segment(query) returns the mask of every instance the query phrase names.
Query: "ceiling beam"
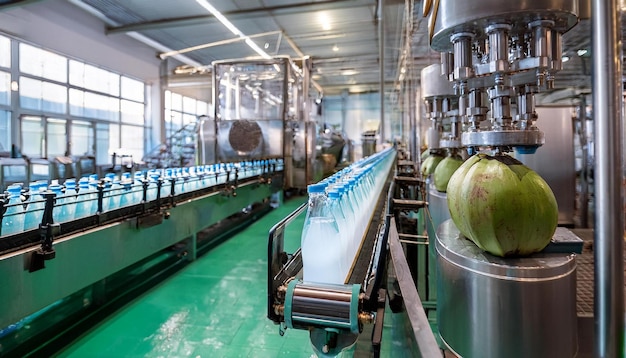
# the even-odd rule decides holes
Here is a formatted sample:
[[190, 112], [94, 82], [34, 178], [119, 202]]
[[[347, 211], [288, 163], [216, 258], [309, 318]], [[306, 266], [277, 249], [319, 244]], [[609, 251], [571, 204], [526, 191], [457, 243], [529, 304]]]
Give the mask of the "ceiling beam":
[[[338, 9], [346, 9], [358, 7], [369, 6], [368, 2], [349, 0], [323, 0], [311, 3], [309, 2], [245, 9], [237, 10], [221, 13], [231, 21], [256, 15], [262, 15], [270, 13], [280, 12], [280, 14], [290, 14], [300, 12], [312, 11], [321, 7], [325, 10]], [[110, 27], [106, 30], [107, 34], [123, 33], [135, 31], [141, 31], [183, 26], [191, 26], [204, 24], [217, 21], [213, 15], [200, 15], [193, 16], [163, 19]]]

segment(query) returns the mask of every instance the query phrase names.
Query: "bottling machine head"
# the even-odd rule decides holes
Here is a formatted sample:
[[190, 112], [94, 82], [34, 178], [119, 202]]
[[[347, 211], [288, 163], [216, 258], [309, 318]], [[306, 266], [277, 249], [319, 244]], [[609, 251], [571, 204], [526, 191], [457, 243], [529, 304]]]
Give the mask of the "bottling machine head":
[[431, 48], [442, 52], [441, 73], [454, 82], [454, 88], [458, 96], [461, 116], [467, 124], [461, 135], [462, 145], [470, 147], [488, 147], [509, 152], [513, 147], [525, 153], [533, 152], [544, 143], [544, 134], [535, 125], [537, 118], [534, 93], [554, 87], [555, 74], [562, 68], [562, 35], [577, 23], [578, 2], [573, 0], [560, 0], [550, 1], [534, 0], [526, 1], [470, 0], [461, 2], [449, 0], [441, 0], [431, 14]]

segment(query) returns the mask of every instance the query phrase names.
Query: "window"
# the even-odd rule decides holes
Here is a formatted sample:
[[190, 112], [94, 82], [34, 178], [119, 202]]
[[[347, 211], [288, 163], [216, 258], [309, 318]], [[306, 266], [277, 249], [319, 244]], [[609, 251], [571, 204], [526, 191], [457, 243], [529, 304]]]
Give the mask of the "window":
[[66, 121], [62, 119], [54, 119], [50, 118], [46, 120], [47, 132], [47, 154], [47, 158], [53, 158], [59, 156], [66, 156]]
[[10, 123], [11, 123], [11, 111], [0, 110], [0, 152], [7, 152], [11, 150], [11, 141], [10, 137], [11, 129]]
[[[143, 82], [76, 59], [72, 59], [50, 51], [0, 35], [0, 152], [3, 146], [11, 147], [10, 122], [12, 101], [11, 80], [19, 81], [18, 104], [17, 113], [26, 113], [20, 115], [21, 151], [31, 157], [51, 157], [63, 155], [95, 155], [98, 163], [111, 163], [110, 153], [121, 148], [131, 150], [138, 161], [143, 155], [145, 133], [150, 133], [146, 126], [146, 87]], [[11, 53], [12, 41], [18, 41], [17, 46], [17, 69], [11, 68]], [[198, 106], [195, 102], [188, 104]]]
[[58, 113], [65, 113], [67, 104], [67, 91], [66, 87], [48, 82], [38, 80], [25, 77], [20, 77], [20, 81], [19, 85], [20, 91], [20, 103], [22, 108]]
[[[84, 155], [93, 154], [93, 147], [94, 137], [92, 124], [88, 122], [78, 121], [72, 121], [71, 126], [71, 154], [78, 156]], [[108, 135], [106, 139], [108, 140]]]
[[119, 76], [103, 69], [97, 68], [97, 67], [85, 64], [84, 67], [84, 87], [91, 90], [104, 93], [115, 96], [119, 96]]
[[143, 83], [139, 81], [131, 79], [127, 77], [122, 76], [121, 83], [121, 97], [131, 100], [139, 102], [144, 102], [144, 93], [145, 89]]
[[25, 116], [21, 118], [21, 133], [22, 137], [21, 140], [22, 146], [21, 151], [24, 155], [37, 158], [43, 156], [43, 142], [44, 134], [41, 117]]
[[133, 102], [126, 100], [121, 100], [121, 104], [122, 122], [137, 124], [143, 124], [144, 118], [144, 103]]
[[10, 86], [11, 78], [10, 73], [6, 72], [0, 71], [0, 105], [10, 105], [11, 97], [11, 88], [10, 90], [11, 84]]
[[144, 128], [139, 126], [121, 125], [121, 146], [125, 153], [132, 154], [135, 161], [143, 158], [144, 142]]
[[196, 122], [198, 116], [209, 115], [209, 104], [203, 101], [197, 100], [193, 98], [185, 96], [166, 90], [164, 97], [164, 104], [165, 110], [164, 114], [166, 135], [167, 138], [171, 137], [174, 133], [180, 129], [185, 125]]
[[111, 164], [111, 158], [109, 144], [109, 124], [105, 123], [96, 123], [96, 140], [95, 144], [96, 146], [96, 163], [102, 163]]
[[0, 36], [0, 67], [10, 68], [11, 66], [11, 42], [9, 38], [2, 36]]
[[24, 43], [20, 43], [20, 53], [19, 68], [21, 72], [35, 76], [40, 77], [59, 82], [67, 83], [67, 59], [64, 57], [50, 52]]

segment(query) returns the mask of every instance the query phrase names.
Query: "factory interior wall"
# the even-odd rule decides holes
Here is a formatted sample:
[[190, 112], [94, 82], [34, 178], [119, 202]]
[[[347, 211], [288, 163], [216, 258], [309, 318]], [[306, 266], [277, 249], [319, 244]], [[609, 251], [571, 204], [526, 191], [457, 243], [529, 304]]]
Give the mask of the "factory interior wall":
[[[325, 96], [323, 101], [322, 122], [331, 128], [335, 128], [343, 133], [355, 144], [355, 150], [360, 151], [362, 133], [369, 130], [379, 130], [380, 122], [380, 98], [378, 92], [369, 92], [367, 93], [346, 93], [339, 95], [333, 95]], [[399, 122], [402, 118], [400, 114], [393, 111], [392, 106], [394, 105], [390, 99], [386, 97], [385, 108], [385, 134], [386, 140], [398, 135]], [[380, 145], [380, 137], [378, 141]]]
[[147, 100], [146, 119], [152, 128], [152, 133], [146, 133], [146, 150], [153, 148], [160, 135], [162, 117], [159, 80], [160, 61], [156, 55], [156, 50], [124, 34], [116, 34], [106, 35], [105, 25], [98, 19], [63, 0], [49, 0], [34, 2], [23, 6], [8, 8], [0, 13], [0, 31], [43, 48], [85, 61], [92, 64], [139, 79], [145, 82], [147, 90]]

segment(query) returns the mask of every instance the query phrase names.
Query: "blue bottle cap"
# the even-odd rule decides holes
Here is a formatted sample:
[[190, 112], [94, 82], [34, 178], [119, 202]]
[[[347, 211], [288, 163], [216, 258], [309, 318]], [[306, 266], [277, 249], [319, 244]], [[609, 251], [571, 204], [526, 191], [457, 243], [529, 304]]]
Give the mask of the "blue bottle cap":
[[316, 184], [314, 184], [308, 185], [307, 189], [308, 193], [324, 193], [326, 188], [326, 184], [320, 183]]

